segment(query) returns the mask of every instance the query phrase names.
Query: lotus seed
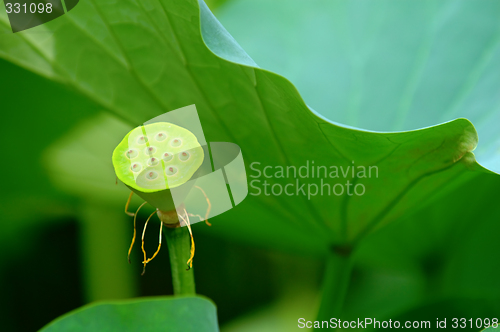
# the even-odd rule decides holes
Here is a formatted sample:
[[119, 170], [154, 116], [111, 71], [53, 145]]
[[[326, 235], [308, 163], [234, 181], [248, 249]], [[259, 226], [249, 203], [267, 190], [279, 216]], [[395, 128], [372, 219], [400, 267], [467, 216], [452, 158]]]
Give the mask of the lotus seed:
[[145, 150], [145, 154], [149, 155], [153, 155], [156, 151], [156, 148], [153, 146], [149, 146], [151, 147], [147, 147]]
[[152, 171], [148, 172], [146, 175], [146, 179], [151, 180], [153, 180], [157, 178], [158, 176], [158, 174], [156, 172]]
[[134, 159], [133, 158], [137, 157], [138, 153], [135, 149], [130, 149], [126, 152], [126, 156], [130, 159]]
[[161, 132], [157, 134], [156, 137], [156, 141], [164, 141], [167, 137], [167, 135], [165, 133]]
[[173, 166], [171, 166], [167, 168], [165, 173], [166, 173], [167, 176], [171, 176], [176, 174], [177, 172], [177, 168]]
[[170, 144], [173, 147], [177, 147], [181, 146], [182, 142], [180, 139], [176, 138], [177, 139], [172, 140]]
[[140, 136], [137, 141], [138, 144], [145, 144], [147, 141], [147, 137], [143, 136]]
[[169, 153], [170, 152], [165, 152], [163, 156], [163, 160], [166, 162], [171, 161], [173, 158], [173, 154]]
[[154, 158], [149, 159], [148, 161], [148, 165], [150, 166], [154, 166], [158, 165], [159, 162], [158, 159], [153, 157]]
[[139, 172], [141, 169], [142, 168], [140, 164], [138, 163], [134, 163], [131, 168], [133, 172]]
[[184, 151], [180, 153], [179, 158], [182, 161], [187, 161], [189, 159], [190, 155], [188, 152]]

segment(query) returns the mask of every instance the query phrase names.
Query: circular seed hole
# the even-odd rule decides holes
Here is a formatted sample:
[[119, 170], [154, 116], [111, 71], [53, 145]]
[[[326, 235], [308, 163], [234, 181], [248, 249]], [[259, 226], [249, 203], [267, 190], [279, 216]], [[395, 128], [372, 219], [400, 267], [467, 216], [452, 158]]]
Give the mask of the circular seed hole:
[[172, 140], [171, 139], [170, 145], [173, 147], [178, 147], [182, 145], [182, 140], [180, 138], [176, 138]]
[[162, 157], [165, 162], [168, 162], [172, 160], [173, 158], [173, 154], [169, 152], [165, 152]]
[[139, 138], [138, 136], [137, 143], [140, 144], [145, 144], [148, 140], [146, 136], [140, 136]]
[[167, 137], [167, 136], [165, 132], [161, 132], [157, 133], [155, 137], [156, 141], [160, 141], [158, 142], [164, 141]]
[[170, 166], [166, 168], [165, 173], [168, 176], [172, 176], [176, 174], [178, 170], [177, 169], [175, 166]]
[[154, 171], [148, 171], [145, 176], [146, 178], [146, 179], [150, 180], [154, 180], [158, 177], [158, 173]]
[[190, 157], [190, 156], [189, 152], [185, 151], [182, 152], [178, 154], [180, 155], [178, 156], [179, 160], [183, 161], [183, 162], [187, 161]]
[[141, 164], [139, 163], [135, 163], [131, 165], [131, 170], [134, 172], [139, 172], [142, 168]]
[[148, 165], [150, 166], [154, 166], [158, 165], [159, 161], [157, 158], [153, 157], [148, 160]]
[[156, 151], [156, 147], [152, 146], [148, 147], [146, 147], [145, 152], [146, 155], [153, 155]]
[[138, 151], [134, 149], [130, 149], [126, 151], [125, 154], [127, 158], [132, 159], [136, 157], [137, 157], [138, 153]]

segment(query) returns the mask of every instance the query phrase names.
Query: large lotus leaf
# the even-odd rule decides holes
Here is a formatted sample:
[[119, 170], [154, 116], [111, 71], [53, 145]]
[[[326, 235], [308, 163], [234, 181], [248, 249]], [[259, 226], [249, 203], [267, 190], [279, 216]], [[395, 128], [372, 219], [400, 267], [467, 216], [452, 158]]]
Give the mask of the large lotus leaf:
[[498, 173], [500, 168], [500, 25], [498, 18], [500, 14], [500, 2], [488, 0], [471, 1], [463, 0], [432, 1], [348, 0], [333, 1], [313, 0], [305, 2], [298, 0], [235, 0], [227, 3], [217, 10], [216, 16], [245, 50], [260, 66], [285, 76], [295, 84], [309, 106], [333, 121], [369, 130], [390, 131], [410, 130], [430, 126], [461, 117], [469, 119], [477, 129], [480, 142], [475, 152], [478, 161], [484, 166]]
[[[256, 239], [271, 246], [301, 247], [301, 251], [326, 250], [331, 244], [357, 241], [370, 231], [414, 210], [444, 188], [448, 190], [487, 171], [476, 163], [473, 152], [477, 142], [476, 130], [468, 120], [460, 119], [432, 127], [407, 132], [389, 133], [370, 132], [342, 126], [332, 123], [310, 111], [293, 85], [281, 76], [258, 68], [215, 19], [203, 3], [194, 1], [123, 1], [119, 2], [106, 1], [83, 1], [70, 13], [41, 27], [15, 34], [7, 34], [0, 41], [0, 56], [47, 77], [70, 85], [133, 127], [161, 113], [194, 103], [197, 107], [208, 141], [231, 141], [241, 146], [247, 166], [258, 161], [261, 166], [303, 166], [314, 161], [315, 165], [346, 167], [353, 165], [378, 166], [378, 177], [352, 179], [350, 174], [340, 179], [298, 178], [301, 186], [320, 186], [323, 179], [331, 184], [357, 181], [366, 187], [365, 195], [317, 195], [309, 197], [301, 192], [290, 196], [251, 195], [236, 208], [218, 218], [220, 227], [214, 227], [212, 231], [229, 235]], [[275, 178], [264, 179], [271, 184], [296, 184], [297, 179]], [[6, 17], [3, 13], [0, 20], [7, 32]], [[109, 177], [105, 183], [114, 183], [114, 178]], [[282, 229], [291, 230], [282, 237]], [[247, 167], [249, 175], [256, 174]]]
[[219, 331], [215, 305], [210, 301], [201, 297], [187, 297], [175, 298], [160, 297], [156, 298], [142, 298], [133, 300], [97, 303], [85, 306], [56, 319], [41, 330], [45, 332], [68, 331], [153, 331], [177, 331], [208, 332]]
[[[500, 231], [500, 206], [496, 204], [497, 196], [492, 194], [500, 184], [500, 178], [496, 175], [485, 174], [445, 195], [435, 200], [429, 205], [413, 214], [393, 223], [366, 239], [359, 248], [356, 255], [356, 270], [344, 309], [345, 318], [370, 317], [393, 319], [402, 313], [417, 306], [443, 301], [452, 301], [456, 298], [470, 298], [484, 304], [475, 311], [498, 310], [498, 300], [500, 296], [500, 280], [496, 277], [500, 272], [500, 264], [498, 257], [500, 242], [496, 240]], [[467, 317], [476, 317], [470, 313]]]

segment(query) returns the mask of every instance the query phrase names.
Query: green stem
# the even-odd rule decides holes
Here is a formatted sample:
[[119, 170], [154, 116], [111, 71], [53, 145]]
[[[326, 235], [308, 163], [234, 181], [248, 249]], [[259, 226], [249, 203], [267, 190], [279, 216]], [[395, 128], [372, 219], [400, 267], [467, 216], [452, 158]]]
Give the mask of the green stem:
[[82, 246], [83, 272], [86, 302], [90, 302], [100, 300], [121, 299], [134, 297], [137, 293], [136, 289], [137, 279], [133, 269], [126, 260], [126, 253], [128, 249], [131, 233], [131, 220], [123, 212], [111, 207], [90, 201], [85, 201], [81, 208], [80, 215], [80, 239]]
[[186, 270], [188, 267], [187, 262], [190, 256], [190, 236], [187, 228], [185, 227], [172, 228], [164, 227], [164, 233], [166, 237], [170, 260], [173, 284], [174, 295], [190, 295], [195, 294], [195, 286], [193, 269]]
[[332, 251], [327, 258], [322, 290], [322, 297], [317, 317], [317, 321], [328, 321], [332, 318], [340, 319], [342, 312], [344, 302], [351, 275], [352, 267], [351, 253], [349, 252]]

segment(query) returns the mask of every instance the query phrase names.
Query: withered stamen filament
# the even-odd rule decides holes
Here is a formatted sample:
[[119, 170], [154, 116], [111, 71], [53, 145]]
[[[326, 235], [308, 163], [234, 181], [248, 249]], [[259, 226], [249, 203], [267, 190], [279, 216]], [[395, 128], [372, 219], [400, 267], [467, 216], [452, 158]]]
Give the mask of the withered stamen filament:
[[182, 218], [186, 225], [189, 231], [191, 240], [191, 244], [190, 257], [187, 262], [188, 267], [187, 271], [188, 270], [191, 268], [192, 268], [192, 262], [194, 257], [195, 251], [195, 245], [193, 236], [190, 224], [189, 217], [189, 216], [186, 210], [184, 208], [184, 212], [186, 217], [185, 219], [181, 214], [180, 217]]
[[[205, 222], [208, 226], [212, 226], [212, 224], [208, 222], [208, 217], [211, 210], [211, 205], [210, 201], [205, 192], [201, 187], [197, 186], [194, 187], [197, 188], [201, 191], [205, 198], [207, 202], [208, 206], [205, 216], [204, 220]], [[201, 221], [201, 218], [200, 219]]]
[[134, 213], [128, 211], [129, 205], [131, 201], [131, 199], [133, 195], [133, 191], [131, 191], [125, 206], [125, 213], [130, 216], [134, 216]]
[[[135, 242], [136, 234], [136, 217], [139, 211], [147, 202], [143, 202], [139, 207], [136, 212], [137, 213], [133, 214], [134, 218], [134, 231], [132, 240], [128, 253], [128, 261], [130, 264], [130, 256], [133, 246]], [[131, 195], [129, 196], [129, 200], [132, 196], [132, 192]], [[128, 202], [127, 205], [128, 207]]]
[[144, 239], [145, 233], [148, 223], [151, 218], [157, 211], [155, 210], [147, 219], [144, 226], [142, 234], [142, 246], [141, 246], [144, 257], [144, 261], [143, 262], [144, 266], [143, 267], [143, 271], [140, 275], [144, 275], [147, 262], [147, 257], [146, 252], [144, 248]]

